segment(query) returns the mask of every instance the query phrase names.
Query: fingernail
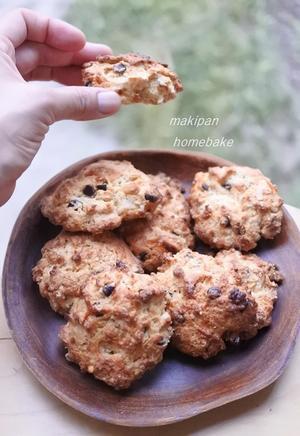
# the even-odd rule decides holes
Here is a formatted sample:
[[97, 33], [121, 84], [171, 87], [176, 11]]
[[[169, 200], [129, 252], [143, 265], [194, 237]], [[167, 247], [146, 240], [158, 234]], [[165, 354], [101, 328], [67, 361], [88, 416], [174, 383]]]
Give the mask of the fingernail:
[[120, 105], [121, 101], [120, 97], [116, 92], [110, 91], [106, 91], [104, 92], [99, 92], [97, 95], [99, 110], [102, 114], [109, 114], [114, 112], [117, 111]]

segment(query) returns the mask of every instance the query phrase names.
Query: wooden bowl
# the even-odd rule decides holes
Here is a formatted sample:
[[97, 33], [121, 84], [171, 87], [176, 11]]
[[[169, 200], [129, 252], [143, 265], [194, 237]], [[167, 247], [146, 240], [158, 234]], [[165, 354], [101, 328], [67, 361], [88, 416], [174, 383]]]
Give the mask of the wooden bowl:
[[89, 375], [81, 373], [77, 366], [66, 361], [63, 347], [58, 338], [58, 331], [65, 321], [52, 311], [47, 301], [41, 297], [31, 277], [31, 270], [39, 258], [41, 249], [45, 242], [56, 235], [59, 229], [48, 222], [41, 214], [39, 208], [40, 200], [53, 185], [77, 171], [83, 166], [100, 158], [109, 159], [128, 159], [138, 168], [146, 172], [154, 173], [161, 171], [178, 178], [188, 187], [195, 173], [215, 165], [229, 165], [228, 161], [207, 154], [197, 153], [182, 153], [148, 150], [104, 153], [84, 160], [64, 170], [38, 191], [23, 208], [13, 230], [7, 251], [3, 275], [3, 294], [7, 319], [13, 337], [26, 364], [40, 382], [51, 392], [67, 404], [92, 417], [112, 423], [128, 426], [157, 426], [182, 420], [254, 393], [275, 381], [283, 371], [294, 344], [297, 332], [300, 303], [299, 283], [300, 279], [300, 240], [297, 228], [289, 215], [285, 210], [282, 233], [273, 241], [262, 241], [256, 251], [262, 258], [278, 264], [286, 279], [279, 290], [279, 299], [274, 311], [272, 327], [263, 330], [253, 339], [239, 347], [230, 349], [209, 361], [197, 360], [170, 349], [166, 353], [163, 362], [137, 382], [131, 389], [121, 392], [115, 391]]

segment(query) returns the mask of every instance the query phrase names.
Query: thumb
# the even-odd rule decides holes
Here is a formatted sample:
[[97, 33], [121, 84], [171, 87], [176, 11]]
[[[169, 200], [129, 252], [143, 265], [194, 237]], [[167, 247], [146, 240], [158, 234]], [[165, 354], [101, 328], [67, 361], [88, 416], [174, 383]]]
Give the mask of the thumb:
[[48, 98], [50, 105], [51, 114], [54, 121], [57, 121], [65, 119], [82, 120], [91, 120], [103, 118], [113, 114], [119, 110], [121, 103], [120, 96], [115, 92], [102, 88], [95, 88], [80, 86], [65, 86], [65, 87], [50, 89], [48, 94]]

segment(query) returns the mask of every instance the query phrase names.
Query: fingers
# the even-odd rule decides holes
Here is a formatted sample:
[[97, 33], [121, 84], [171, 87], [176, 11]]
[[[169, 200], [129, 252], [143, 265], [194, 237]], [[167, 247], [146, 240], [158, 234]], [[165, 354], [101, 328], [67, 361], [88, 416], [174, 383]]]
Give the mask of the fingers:
[[16, 63], [20, 73], [24, 76], [31, 72], [40, 66], [48, 66], [55, 67], [71, 65], [81, 65], [87, 61], [94, 60], [99, 55], [111, 54], [110, 48], [101, 44], [86, 43], [82, 49], [76, 52], [68, 52], [56, 49], [41, 43], [29, 42], [25, 42], [17, 49], [15, 54], [16, 58]]
[[12, 43], [15, 48], [19, 47], [25, 40], [28, 40], [45, 44], [61, 50], [72, 51], [77, 51], [84, 47], [86, 41], [83, 33], [75, 27], [67, 23], [57, 19], [47, 17], [41, 14], [31, 10], [22, 8], [14, 10], [6, 15], [0, 22], [0, 35], [6, 36]]
[[50, 115], [53, 122], [65, 119], [82, 120], [90, 120], [99, 119], [111, 115], [119, 110], [121, 102], [119, 95], [112, 91], [105, 90], [100, 88], [95, 88], [70, 86], [68, 87], [64, 87], [52, 89], [49, 89], [47, 95], [47, 109], [51, 111]]
[[24, 79], [27, 81], [55, 81], [64, 85], [75, 86], [82, 86], [82, 80], [81, 67], [77, 66], [55, 67], [39, 66], [27, 75], [24, 75]]

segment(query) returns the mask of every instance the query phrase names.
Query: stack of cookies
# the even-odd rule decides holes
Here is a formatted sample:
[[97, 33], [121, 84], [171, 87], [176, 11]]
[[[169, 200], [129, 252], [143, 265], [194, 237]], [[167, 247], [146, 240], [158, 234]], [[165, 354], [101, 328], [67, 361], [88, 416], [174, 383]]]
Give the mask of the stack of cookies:
[[[245, 167], [215, 167], [195, 175], [190, 194], [186, 193], [177, 181], [162, 173], [154, 175], [145, 174], [127, 161], [100, 160], [83, 168], [76, 174], [57, 185], [41, 204], [42, 213], [54, 224], [62, 227], [61, 233], [43, 246], [41, 258], [33, 269], [33, 279], [37, 282], [42, 296], [48, 299], [52, 308], [67, 319], [59, 335], [67, 350], [66, 358], [78, 364], [82, 371], [88, 372], [116, 389], [126, 389], [137, 379], [160, 362], [169, 343], [182, 352], [198, 358], [209, 359], [230, 345], [252, 338], [263, 327], [270, 325], [278, 285], [282, 279], [277, 267], [252, 254], [244, 254], [255, 247], [260, 238], [272, 239], [281, 231], [282, 201], [275, 186], [258, 170]], [[200, 254], [196, 249], [200, 241], [211, 247], [212, 255]]]

